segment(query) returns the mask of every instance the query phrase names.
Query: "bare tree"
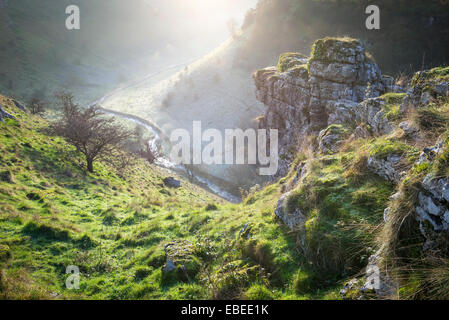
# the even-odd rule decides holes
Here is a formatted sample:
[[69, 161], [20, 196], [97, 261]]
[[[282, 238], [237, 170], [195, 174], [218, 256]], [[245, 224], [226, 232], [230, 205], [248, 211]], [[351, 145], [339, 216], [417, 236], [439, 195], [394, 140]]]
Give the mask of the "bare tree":
[[93, 173], [93, 165], [95, 160], [102, 159], [107, 159], [117, 155], [117, 151], [121, 150], [126, 142], [133, 134], [121, 126], [115, 123], [113, 118], [105, 116], [97, 106], [93, 106], [86, 109], [81, 109], [74, 101], [73, 95], [66, 92], [62, 92], [55, 95], [63, 111], [62, 117], [55, 123], [54, 127], [56, 132], [67, 140], [71, 144], [75, 146], [78, 152], [82, 153], [85, 157], [88, 171]]
[[149, 144], [146, 144], [146, 148], [141, 150], [140, 149], [139, 155], [150, 163], [150, 164], [155, 162], [158, 157], [160, 156], [158, 152], [157, 151], [152, 149]]

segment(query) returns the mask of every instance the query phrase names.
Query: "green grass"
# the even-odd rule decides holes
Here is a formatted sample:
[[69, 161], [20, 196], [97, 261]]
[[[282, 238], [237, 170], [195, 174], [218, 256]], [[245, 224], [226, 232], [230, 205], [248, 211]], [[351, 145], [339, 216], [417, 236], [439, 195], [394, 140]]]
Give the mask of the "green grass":
[[382, 214], [392, 190], [392, 186], [374, 175], [363, 172], [358, 172], [359, 175], [364, 175], [364, 179], [353, 179], [345, 173], [349, 164], [354, 157], [353, 150], [351, 152], [314, 159], [310, 170], [299, 187], [291, 193], [288, 203], [288, 208], [299, 208], [307, 217], [305, 228], [305, 254], [312, 265], [310, 273], [301, 275], [301, 281], [297, 280], [295, 286], [302, 292], [307, 291], [309, 287], [315, 287], [318, 282], [322, 286], [326, 283], [335, 283], [353, 274], [360, 272], [361, 268], [366, 264], [370, 249], [374, 244], [374, 236], [373, 232], [382, 221]]
[[[295, 299], [337, 297], [338, 287], [322, 286], [314, 287], [306, 294], [297, 291], [293, 282], [298, 271], [308, 273], [306, 260], [297, 250], [296, 237], [274, 218], [273, 211], [280, 194], [281, 184], [275, 184], [251, 194], [252, 200], [239, 204], [230, 204], [182, 179], [182, 188], [166, 190], [162, 182], [168, 173], [141, 161], [124, 179], [113, 169], [101, 162], [95, 163], [95, 174], [88, 174], [80, 165], [83, 160], [70, 145], [60, 138], [48, 134], [49, 123], [41, 118], [20, 112], [12, 105], [12, 101], [0, 96], [0, 103], [17, 118], [0, 124], [0, 297], [10, 299], [79, 299], [201, 299], [212, 298]], [[164, 274], [162, 268], [166, 262], [164, 246], [173, 241], [187, 241], [192, 244], [188, 256], [183, 257], [186, 269]], [[77, 265], [81, 272], [80, 290], [70, 290], [65, 287], [66, 266]], [[245, 223], [249, 226], [243, 234], [239, 235]]]

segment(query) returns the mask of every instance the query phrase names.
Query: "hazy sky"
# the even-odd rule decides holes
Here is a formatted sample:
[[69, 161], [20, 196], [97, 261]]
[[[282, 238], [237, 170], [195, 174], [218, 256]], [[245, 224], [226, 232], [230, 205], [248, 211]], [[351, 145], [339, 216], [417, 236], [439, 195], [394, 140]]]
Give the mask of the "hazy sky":
[[229, 37], [229, 32], [227, 24], [230, 19], [236, 20], [240, 26], [248, 9], [256, 5], [257, 0], [143, 0], [149, 8], [149, 24], [153, 17], [161, 18], [166, 21], [167, 30], [161, 31], [170, 34], [174, 41], [173, 45], [177, 47], [180, 45], [188, 49], [198, 49], [205, 48], [211, 50]]

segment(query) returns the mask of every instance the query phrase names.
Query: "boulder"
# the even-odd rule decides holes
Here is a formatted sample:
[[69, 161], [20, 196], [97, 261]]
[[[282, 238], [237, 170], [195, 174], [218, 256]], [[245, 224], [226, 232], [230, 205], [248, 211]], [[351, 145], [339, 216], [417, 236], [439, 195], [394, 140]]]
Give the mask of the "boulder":
[[0, 106], [0, 122], [2, 122], [4, 118], [5, 119], [14, 119], [15, 117], [10, 114], [3, 109], [1, 105]]
[[199, 269], [199, 262], [195, 254], [195, 248], [191, 242], [187, 240], [175, 240], [168, 243], [164, 246], [166, 261], [165, 265], [162, 267], [162, 271], [165, 277], [172, 277], [178, 280], [188, 281], [195, 276]]
[[319, 145], [319, 150], [324, 154], [330, 154], [338, 152], [340, 147], [348, 135], [348, 130], [340, 125], [332, 125], [327, 128], [321, 131], [318, 137]]
[[165, 186], [169, 187], [170, 188], [180, 188], [181, 186], [181, 182], [172, 177], [166, 177], [168, 178], [164, 178], [163, 182]]
[[402, 157], [397, 155], [390, 155], [385, 159], [378, 159], [372, 156], [368, 158], [367, 165], [368, 169], [379, 176], [393, 183], [398, 184], [402, 179], [405, 173], [398, 169], [400, 161], [401, 161]]
[[279, 218], [288, 226], [290, 230], [294, 231], [300, 229], [306, 221], [306, 217], [304, 216], [299, 208], [296, 208], [293, 212], [289, 212], [287, 206], [288, 197], [290, 196], [291, 192], [286, 192], [288, 193], [283, 194], [279, 200], [276, 207], [275, 211], [275, 215]]

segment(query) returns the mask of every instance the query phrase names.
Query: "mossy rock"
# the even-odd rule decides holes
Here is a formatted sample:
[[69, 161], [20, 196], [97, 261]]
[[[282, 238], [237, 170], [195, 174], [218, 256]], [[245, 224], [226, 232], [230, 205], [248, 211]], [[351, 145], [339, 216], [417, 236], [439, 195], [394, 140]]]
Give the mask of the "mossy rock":
[[388, 121], [393, 122], [398, 122], [404, 116], [398, 111], [400, 110], [400, 106], [404, 100], [406, 96], [406, 93], [397, 93], [389, 92], [379, 97], [378, 99], [381, 100], [385, 101], [385, 103], [382, 107], [384, 114]]
[[277, 68], [279, 72], [284, 72], [289, 70], [297, 66], [301, 66], [304, 65], [304, 59], [308, 59], [308, 57], [300, 53], [297, 53], [289, 52], [280, 55], [278, 63]]
[[416, 86], [417, 85], [425, 87], [432, 83], [433, 82], [449, 82], [449, 67], [437, 67], [427, 71], [423, 71], [416, 73], [412, 79], [412, 86]]
[[314, 61], [333, 62], [352, 63], [356, 63], [357, 61], [349, 59], [357, 53], [353, 49], [359, 48], [363, 48], [362, 44], [359, 40], [347, 37], [339, 38], [327, 37], [325, 38], [316, 40], [312, 47], [312, 53], [309, 62]]
[[379, 138], [370, 142], [369, 147], [369, 154], [374, 157], [378, 159], [385, 159], [389, 156], [393, 155], [402, 156], [406, 155], [407, 156], [417, 152], [417, 151], [414, 147], [393, 139]]
[[168, 243], [165, 248], [166, 263], [163, 269], [163, 283], [167, 285], [174, 281], [190, 282], [200, 270], [201, 262], [195, 255], [196, 250], [193, 244], [187, 240], [179, 240]]
[[385, 100], [384, 101], [388, 104], [401, 104], [405, 98], [407, 94], [405, 93], [397, 93], [389, 92], [379, 97], [379, 99]]
[[325, 135], [335, 134], [344, 137], [342, 136], [348, 135], [349, 131], [350, 130], [346, 127], [340, 124], [330, 124], [325, 130]]

